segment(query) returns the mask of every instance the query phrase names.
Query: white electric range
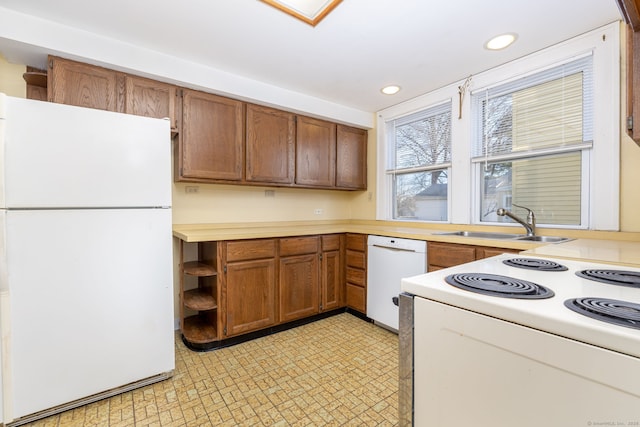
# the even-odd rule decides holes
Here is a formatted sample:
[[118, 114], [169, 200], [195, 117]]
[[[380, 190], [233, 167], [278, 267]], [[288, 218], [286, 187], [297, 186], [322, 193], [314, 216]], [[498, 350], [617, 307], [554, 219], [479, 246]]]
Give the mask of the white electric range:
[[[403, 279], [400, 312], [400, 416], [402, 425], [464, 426], [468, 425], [517, 426], [560, 425], [640, 425], [640, 268], [567, 260], [504, 254], [499, 256], [409, 278]], [[604, 318], [595, 318], [597, 311], [604, 312]], [[613, 285], [602, 281], [614, 279]]]

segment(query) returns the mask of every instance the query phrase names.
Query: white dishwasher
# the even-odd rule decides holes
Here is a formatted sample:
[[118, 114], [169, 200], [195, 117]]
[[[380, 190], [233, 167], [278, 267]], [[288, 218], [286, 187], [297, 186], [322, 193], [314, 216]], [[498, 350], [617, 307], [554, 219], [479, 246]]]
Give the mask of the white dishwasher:
[[373, 235], [368, 235], [367, 289], [367, 316], [380, 326], [397, 331], [398, 327], [399, 311], [397, 304], [397, 298], [401, 291], [401, 279], [425, 273], [426, 269], [426, 242], [422, 241]]

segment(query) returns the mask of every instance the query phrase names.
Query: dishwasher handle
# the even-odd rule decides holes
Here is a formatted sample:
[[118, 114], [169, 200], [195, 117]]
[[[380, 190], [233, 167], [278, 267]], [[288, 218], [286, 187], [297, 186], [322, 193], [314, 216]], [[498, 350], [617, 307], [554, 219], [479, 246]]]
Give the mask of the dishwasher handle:
[[379, 248], [393, 250], [393, 251], [410, 252], [414, 253], [417, 252], [413, 249], [400, 248], [396, 247], [382, 245], [376, 244], [374, 244], [371, 246]]

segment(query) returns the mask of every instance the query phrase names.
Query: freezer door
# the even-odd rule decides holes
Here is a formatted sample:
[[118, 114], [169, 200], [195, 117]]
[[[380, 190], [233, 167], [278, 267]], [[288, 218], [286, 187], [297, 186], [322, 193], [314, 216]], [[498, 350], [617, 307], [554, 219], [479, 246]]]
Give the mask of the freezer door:
[[171, 142], [169, 121], [37, 101], [5, 97], [4, 151], [2, 160], [4, 167], [5, 204], [7, 208], [171, 206]]
[[8, 277], [11, 307], [9, 364], [12, 374], [12, 417], [17, 418], [143, 379], [174, 370], [173, 290], [171, 219], [171, 209], [102, 210], [37, 211], [9, 211], [6, 216]]

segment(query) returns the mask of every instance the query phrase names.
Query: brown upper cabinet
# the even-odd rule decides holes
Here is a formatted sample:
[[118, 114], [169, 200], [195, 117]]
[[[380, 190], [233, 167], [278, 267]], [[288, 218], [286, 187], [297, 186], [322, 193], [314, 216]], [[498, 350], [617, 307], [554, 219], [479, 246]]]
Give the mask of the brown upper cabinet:
[[241, 181], [243, 177], [243, 103], [235, 100], [193, 90], [184, 90], [183, 101], [183, 107], [182, 132], [179, 145], [178, 156], [179, 176], [186, 179], [207, 180]]
[[177, 86], [50, 55], [46, 83], [47, 99], [53, 102], [157, 118], [169, 118], [173, 135], [178, 135], [175, 142], [175, 181], [350, 190], [365, 190], [367, 186], [367, 131], [267, 107], [259, 106], [204, 92], [181, 88]]
[[329, 187], [335, 186], [336, 149], [336, 124], [325, 121], [302, 116], [298, 116], [296, 124], [296, 169], [295, 180], [296, 184], [308, 186]]
[[336, 162], [336, 186], [340, 188], [353, 189], [367, 189], [367, 131], [356, 128], [338, 125], [336, 145], [337, 149]]
[[179, 128], [176, 107], [177, 87], [172, 85], [148, 79], [135, 76], [125, 75], [125, 100], [124, 113], [155, 118], [169, 118], [171, 125], [172, 132], [177, 132]]
[[627, 24], [627, 100], [626, 115], [627, 133], [636, 143], [640, 145], [640, 0], [616, 0], [618, 5]]
[[48, 99], [52, 102], [118, 112], [155, 118], [170, 118], [172, 131], [178, 132], [179, 124], [176, 105], [177, 87], [172, 85], [107, 69], [62, 58], [49, 56], [50, 77], [48, 84]]
[[111, 111], [119, 111], [118, 102], [119, 72], [91, 65], [51, 56], [49, 60], [49, 68], [50, 76], [48, 86], [48, 99], [52, 102]]
[[246, 180], [250, 182], [292, 184], [295, 168], [294, 159], [295, 116], [291, 113], [270, 108], [247, 104], [246, 109]]

